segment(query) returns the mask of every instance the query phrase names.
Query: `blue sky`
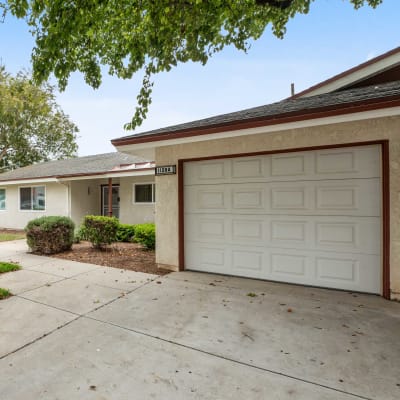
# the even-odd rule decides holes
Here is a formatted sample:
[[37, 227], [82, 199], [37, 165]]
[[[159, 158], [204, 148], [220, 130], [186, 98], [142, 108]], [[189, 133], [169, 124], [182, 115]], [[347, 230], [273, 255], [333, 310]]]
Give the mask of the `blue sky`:
[[[277, 101], [289, 96], [291, 82], [295, 82], [295, 89], [299, 91], [400, 45], [400, 32], [398, 18], [400, 14], [400, 0], [386, 0], [375, 10], [365, 7], [355, 12], [347, 0], [315, 0], [308, 15], [299, 15], [289, 23], [286, 36], [283, 40], [276, 39], [267, 28], [261, 39], [253, 43], [247, 55], [229, 47], [211, 59], [206, 66], [196, 65], [192, 63], [181, 65], [169, 72], [157, 76], [153, 93], [153, 101], [147, 119], [137, 131], [139, 132]], [[105, 75], [101, 89], [94, 90], [87, 86], [79, 74], [74, 74], [65, 92], [58, 94], [57, 101], [79, 128], [79, 155], [85, 155], [115, 151], [109, 140], [132, 133], [123, 130], [123, 125], [133, 114], [138, 90], [142, 77], [139, 73], [132, 81], [123, 81]], [[10, 73], [23, 69], [30, 69], [30, 55], [34, 42], [25, 23], [8, 17], [4, 23], [0, 23], [0, 59]]]

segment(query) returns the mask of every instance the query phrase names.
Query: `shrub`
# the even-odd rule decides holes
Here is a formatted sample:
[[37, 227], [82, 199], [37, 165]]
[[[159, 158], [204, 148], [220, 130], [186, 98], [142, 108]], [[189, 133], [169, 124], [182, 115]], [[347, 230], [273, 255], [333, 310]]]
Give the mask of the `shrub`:
[[148, 224], [141, 224], [135, 225], [135, 232], [134, 241], [143, 245], [148, 249], [155, 249], [155, 224], [151, 223], [146, 223]]
[[45, 216], [30, 221], [25, 228], [28, 246], [29, 246], [32, 252], [43, 254], [52, 254], [71, 249], [74, 236], [74, 229], [75, 225], [71, 219], [67, 217], [53, 216]]
[[118, 227], [117, 234], [117, 241], [122, 242], [131, 242], [134, 236], [135, 230], [135, 226], [130, 224], [122, 224], [120, 223]]
[[118, 219], [114, 217], [100, 216], [89, 215], [84, 218], [80, 231], [81, 239], [87, 240], [91, 242], [93, 247], [99, 249], [103, 247], [116, 241], [117, 239], [117, 232], [119, 223]]

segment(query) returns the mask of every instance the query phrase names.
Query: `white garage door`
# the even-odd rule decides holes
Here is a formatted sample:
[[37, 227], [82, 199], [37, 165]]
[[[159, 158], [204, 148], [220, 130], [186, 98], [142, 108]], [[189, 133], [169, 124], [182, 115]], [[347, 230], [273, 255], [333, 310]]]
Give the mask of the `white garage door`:
[[190, 162], [185, 163], [184, 172], [185, 236], [185, 265], [186, 269], [326, 287], [374, 293], [381, 293], [381, 199], [380, 146], [361, 146], [324, 150]]

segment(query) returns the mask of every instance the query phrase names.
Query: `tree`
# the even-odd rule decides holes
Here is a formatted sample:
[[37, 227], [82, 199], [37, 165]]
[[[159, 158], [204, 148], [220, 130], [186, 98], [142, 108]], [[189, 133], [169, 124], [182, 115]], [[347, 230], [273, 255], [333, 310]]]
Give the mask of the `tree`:
[[38, 86], [32, 83], [28, 74], [22, 73], [12, 76], [6, 72], [4, 67], [0, 67], [0, 172], [21, 167], [42, 161], [47, 161], [51, 159], [60, 159], [74, 156], [77, 150], [76, 137], [77, 128], [62, 111], [55, 101], [54, 88], [46, 83]]
[[[38, 82], [44, 82], [53, 73], [57, 79], [61, 90], [66, 88], [70, 74], [75, 71], [83, 72], [86, 82], [94, 88], [100, 87], [102, 76], [102, 66], [107, 66], [109, 74], [124, 79], [129, 79], [140, 70], [144, 71], [142, 87], [137, 97], [138, 106], [131, 122], [125, 125], [125, 129], [133, 129], [143, 121], [151, 102], [152, 76], [158, 72], [168, 71], [179, 63], [191, 61], [206, 64], [209, 57], [231, 44], [240, 50], [247, 51], [249, 39], [258, 39], [270, 23], [274, 34], [280, 39], [284, 36], [287, 22], [298, 13], [307, 13], [313, 0], [134, 0], [83, 1], [8, 0], [3, 5], [4, 13], [10, 12], [20, 18], [26, 18], [36, 39], [36, 44], [32, 55], [34, 79]], [[378, 6], [383, 0], [348, 0], [356, 9], [366, 4], [372, 7]]]

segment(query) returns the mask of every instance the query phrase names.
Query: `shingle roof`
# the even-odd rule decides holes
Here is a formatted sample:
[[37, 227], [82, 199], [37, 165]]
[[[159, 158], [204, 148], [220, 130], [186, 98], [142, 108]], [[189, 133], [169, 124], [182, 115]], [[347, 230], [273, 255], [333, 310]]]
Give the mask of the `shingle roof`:
[[93, 174], [106, 173], [122, 165], [138, 163], [145, 163], [147, 160], [134, 156], [118, 152], [108, 153], [68, 159], [40, 163], [6, 172], [0, 175], [0, 181], [6, 181], [22, 179], [31, 179], [47, 177], [58, 177], [74, 175], [89, 175]]
[[166, 135], [180, 131], [193, 130], [199, 130], [215, 126], [225, 125], [238, 122], [244, 122], [258, 119], [280, 117], [297, 113], [303, 113], [305, 114], [314, 110], [321, 110], [337, 106], [342, 106], [363, 103], [367, 103], [374, 100], [395, 98], [400, 100], [400, 79], [399, 81], [359, 88], [301, 98], [290, 98], [274, 103], [216, 116], [162, 128], [119, 138], [112, 140], [113, 145], [119, 145], [119, 141], [123, 141], [155, 135]]

